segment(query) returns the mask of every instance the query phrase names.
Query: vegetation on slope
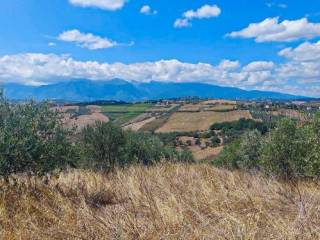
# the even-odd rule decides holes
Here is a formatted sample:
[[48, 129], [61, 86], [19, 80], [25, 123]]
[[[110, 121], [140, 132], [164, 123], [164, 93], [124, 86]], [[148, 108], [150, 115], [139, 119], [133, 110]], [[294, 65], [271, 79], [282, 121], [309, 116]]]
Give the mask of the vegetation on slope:
[[79, 134], [75, 129], [65, 130], [62, 125], [62, 117], [60, 113], [56, 111], [51, 111], [46, 103], [39, 103], [31, 102], [23, 104], [11, 104], [1, 97], [0, 102], [0, 175], [7, 176], [13, 173], [19, 173], [26, 172], [40, 175], [58, 169], [64, 169], [68, 167], [102, 169], [108, 171], [112, 170], [117, 166], [124, 166], [130, 164], [139, 164], [150, 165], [162, 161], [192, 161], [192, 157], [189, 153], [176, 151], [173, 147], [165, 145], [159, 138], [150, 134], [135, 133], [121, 130], [123, 129], [110, 123], [97, 122], [92, 126], [87, 126]]
[[[250, 120], [242, 120], [224, 125], [215, 126], [212, 131], [206, 134], [212, 135], [214, 131], [240, 132], [241, 137], [227, 146], [220, 157], [214, 160], [215, 164], [233, 169], [255, 170], [251, 174], [237, 171], [218, 170], [211, 165], [202, 164], [195, 165], [189, 151], [176, 151], [174, 147], [166, 144], [164, 139], [172, 139], [176, 133], [156, 136], [151, 134], [126, 131], [110, 123], [97, 122], [95, 125], [86, 127], [80, 132], [63, 129], [59, 113], [50, 111], [46, 103], [37, 103], [11, 104], [1, 97], [0, 102], [0, 192], [0, 239], [207, 239], [320, 239], [320, 197], [319, 182], [316, 177], [320, 176], [320, 117], [299, 126], [295, 121], [286, 120], [280, 121], [276, 127], [268, 132], [263, 126]], [[274, 175], [284, 177], [277, 181]], [[272, 176], [261, 175], [265, 172]], [[218, 138], [212, 138], [215, 144]], [[309, 181], [305, 177], [312, 177]]]
[[240, 172], [232, 172], [217, 169], [209, 165], [177, 165], [166, 164], [149, 167], [132, 167], [107, 175], [89, 171], [70, 171], [50, 176], [49, 180], [43, 182], [39, 177], [11, 176], [9, 183], [2, 182], [0, 189], [0, 235], [2, 239], [191, 239], [320, 239], [320, 191], [317, 182], [299, 182], [300, 195], [290, 185], [272, 179]]
[[298, 126], [296, 121], [285, 119], [279, 121], [274, 129], [264, 136], [257, 130], [246, 132], [240, 139], [235, 141], [225, 148], [220, 157], [214, 160], [214, 164], [230, 168], [253, 169], [263, 171], [271, 175], [275, 175], [287, 178], [306, 177], [320, 177], [320, 116], [314, 116], [316, 117], [300, 126]]

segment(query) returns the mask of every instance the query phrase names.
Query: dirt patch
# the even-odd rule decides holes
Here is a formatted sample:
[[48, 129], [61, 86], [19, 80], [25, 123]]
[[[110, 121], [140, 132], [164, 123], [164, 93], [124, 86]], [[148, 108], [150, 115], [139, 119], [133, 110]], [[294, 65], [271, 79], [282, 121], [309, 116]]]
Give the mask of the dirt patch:
[[107, 122], [109, 121], [109, 118], [103, 114], [101, 113], [93, 113], [89, 115], [83, 115], [76, 117], [66, 116], [63, 121], [64, 121], [64, 126], [68, 128], [77, 127], [79, 130], [84, 128], [85, 126], [89, 125], [93, 125], [96, 121]]
[[198, 146], [192, 146], [188, 148], [192, 153], [194, 157], [197, 161], [205, 160], [209, 160], [219, 155], [221, 152], [223, 148], [223, 146], [216, 147], [212, 148], [213, 147], [208, 147], [204, 149], [203, 149]]
[[213, 100], [203, 101], [202, 104], [226, 104], [235, 105], [238, 103], [235, 101], [226, 100], [220, 99], [216, 99], [218, 100]]
[[122, 128], [127, 129], [129, 129], [135, 131], [139, 131], [142, 127], [143, 129], [143, 126], [155, 120], [156, 119], [155, 117], [151, 117], [151, 118], [146, 119], [142, 121], [133, 123], [128, 125]]

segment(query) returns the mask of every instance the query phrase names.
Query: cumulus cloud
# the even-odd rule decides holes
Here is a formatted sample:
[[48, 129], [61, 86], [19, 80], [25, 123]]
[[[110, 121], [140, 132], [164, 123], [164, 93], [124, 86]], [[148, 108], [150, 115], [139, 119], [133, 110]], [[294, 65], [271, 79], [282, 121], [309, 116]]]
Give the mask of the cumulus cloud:
[[279, 16], [274, 18], [268, 18], [258, 23], [251, 23], [248, 27], [241, 30], [230, 33], [226, 35], [233, 38], [254, 38], [256, 42], [290, 42], [303, 39], [311, 39], [320, 36], [320, 23], [313, 23], [309, 22], [307, 18], [303, 18], [296, 20], [285, 20], [279, 23]]
[[78, 47], [86, 48], [91, 50], [104, 49], [114, 47], [118, 45], [119, 44], [115, 41], [109, 40], [109, 39], [94, 35], [90, 33], [83, 33], [78, 30], [74, 29], [76, 30], [69, 30], [62, 33], [58, 36], [58, 39], [62, 41], [76, 43]]
[[108, 80], [118, 78], [142, 82], [153, 81], [161, 81], [192, 82], [196, 81], [226, 85], [232, 85], [237, 86], [242, 82], [246, 81], [246, 77], [250, 75], [248, 71], [243, 75], [241, 75], [240, 63], [237, 61], [223, 60], [220, 64], [216, 66], [206, 63], [196, 63], [196, 64], [181, 62], [175, 59], [169, 60], [161, 60], [154, 62], [147, 62], [127, 64], [121, 63], [116, 63], [112, 64], [106, 63], [101, 63], [94, 61], [78, 61], [67, 55], [43, 54], [28, 53], [28, 54], [7, 55], [0, 58], [0, 79], [4, 82], [20, 81], [28, 84], [32, 81], [43, 82], [53, 82], [71, 79], [84, 78], [94, 80]]
[[194, 19], [207, 19], [217, 17], [221, 14], [221, 9], [216, 5], [210, 5], [206, 4], [196, 10], [189, 10], [183, 13], [182, 18], [177, 18], [174, 24], [174, 27], [178, 28], [189, 27], [192, 25], [191, 22]]
[[238, 61], [233, 61], [226, 59], [223, 60], [219, 63], [218, 68], [222, 69], [223, 70], [232, 70], [236, 69], [240, 67], [240, 62]]
[[252, 62], [247, 65], [243, 67], [243, 71], [249, 72], [266, 71], [271, 70], [273, 69], [275, 64], [272, 62], [268, 61], [254, 61], [256, 62]]
[[279, 55], [280, 56], [285, 57], [292, 60], [299, 61], [309, 61], [320, 60], [320, 41], [314, 43], [307, 42], [303, 43], [295, 48], [286, 48], [282, 50], [278, 53]]
[[301, 84], [305, 86], [310, 86], [310, 90], [313, 91], [320, 81], [320, 41], [314, 43], [306, 42], [301, 44], [295, 48], [288, 48], [281, 50], [278, 54], [288, 59], [288, 62], [280, 65], [277, 69], [277, 75], [281, 78], [289, 78], [298, 82], [298, 84]]
[[179, 61], [174, 59], [168, 60], [162, 60], [151, 62], [143, 62], [127, 64], [121, 63], [109, 63], [93, 61], [79, 61], [74, 59], [68, 55], [64, 55], [33, 53], [10, 55], [0, 57], [0, 82], [4, 83], [11, 82], [16, 82], [31, 85], [49, 84], [54, 82], [67, 81], [71, 79], [88, 79], [98, 81], [102, 80], [105, 81], [118, 78], [130, 81], [145, 82], [153, 81], [170, 82], [198, 82], [251, 89], [279, 91], [302, 95], [315, 96], [320, 97], [319, 93], [320, 85], [320, 58], [315, 58], [305, 57], [305, 53], [302, 50], [304, 45], [308, 45], [317, 48], [320, 43], [304, 43], [296, 48], [288, 49], [284, 56], [285, 62], [281, 64], [277, 64], [269, 61], [255, 61], [242, 66], [239, 61], [234, 61], [226, 59], [215, 65], [207, 63], [188, 63]]
[[70, 3], [75, 6], [84, 7], [90, 7], [99, 8], [105, 10], [113, 11], [121, 9], [125, 5], [126, 1], [127, 0], [69, 0]]
[[157, 11], [152, 9], [149, 5], [145, 5], [141, 7], [140, 12], [141, 14], [150, 15], [156, 15], [158, 12]]
[[178, 18], [180, 19], [176, 19], [174, 23], [174, 27], [177, 28], [181, 28], [190, 27], [193, 25], [188, 21], [190, 20], [186, 19]]

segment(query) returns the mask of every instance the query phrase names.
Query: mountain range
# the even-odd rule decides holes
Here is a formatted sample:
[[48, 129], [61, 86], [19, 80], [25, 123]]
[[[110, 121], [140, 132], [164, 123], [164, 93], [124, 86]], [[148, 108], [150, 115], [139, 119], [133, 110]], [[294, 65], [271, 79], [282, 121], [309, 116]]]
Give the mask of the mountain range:
[[36, 86], [31, 86], [14, 83], [8, 83], [3, 85], [5, 96], [11, 100], [24, 100], [28, 99], [41, 100], [54, 100], [77, 101], [75, 102], [84, 101], [109, 100], [132, 102], [139, 101], [189, 97], [213, 98], [239, 100], [268, 99], [286, 100], [301, 99], [304, 97], [276, 92], [264, 91], [249, 91], [231, 87], [225, 87], [202, 83], [190, 83], [158, 82], [154, 81], [146, 83], [131, 82], [118, 79], [107, 81], [73, 80], [61, 82], [48, 85]]

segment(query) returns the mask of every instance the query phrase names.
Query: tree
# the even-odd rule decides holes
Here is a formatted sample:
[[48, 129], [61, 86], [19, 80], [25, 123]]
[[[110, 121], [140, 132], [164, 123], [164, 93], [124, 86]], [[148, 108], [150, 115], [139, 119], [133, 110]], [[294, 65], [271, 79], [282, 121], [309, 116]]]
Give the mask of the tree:
[[60, 113], [51, 111], [47, 103], [40, 103], [30, 102], [22, 104], [11, 104], [1, 96], [0, 101], [0, 174], [6, 176], [12, 173], [27, 172], [32, 172], [37, 174], [41, 174], [59, 168], [63, 168], [67, 166], [74, 166], [79, 156], [75, 148], [70, 141], [71, 132], [62, 128]]
[[122, 164], [138, 163], [145, 165], [150, 165], [159, 162], [163, 159], [170, 158], [171, 156], [169, 151], [169, 147], [166, 147], [161, 140], [157, 137], [153, 135], [146, 133], [139, 133], [141, 132], [136, 133], [129, 130], [126, 134], [125, 158], [122, 162]]
[[295, 122], [289, 119], [282, 119], [278, 124], [276, 128], [271, 132], [262, 145], [261, 154], [261, 163], [263, 170], [267, 173], [276, 175], [284, 177], [288, 179], [304, 175], [305, 159], [307, 148], [305, 141], [306, 136], [303, 129], [297, 129]]
[[83, 129], [81, 133], [81, 144], [84, 154], [89, 162], [90, 167], [102, 169], [109, 171], [113, 170], [116, 164], [120, 162], [123, 156], [123, 150], [125, 146], [125, 136], [123, 130], [119, 127], [112, 125], [114, 124], [101, 122], [97, 121], [93, 126], [88, 126]]
[[238, 168], [239, 152], [239, 148], [241, 141], [238, 139], [227, 145], [224, 148], [220, 155], [214, 159], [213, 159], [212, 163], [216, 166], [220, 166], [224, 167], [228, 169], [234, 169]]
[[238, 168], [245, 169], [259, 169], [260, 154], [260, 150], [262, 141], [262, 137], [260, 132], [257, 130], [252, 130], [254, 131], [249, 131], [247, 132], [242, 136], [238, 154], [239, 154], [239, 158], [237, 162]]
[[220, 138], [217, 136], [213, 136], [211, 139], [211, 141], [212, 147], [216, 147], [220, 146], [221, 142]]

